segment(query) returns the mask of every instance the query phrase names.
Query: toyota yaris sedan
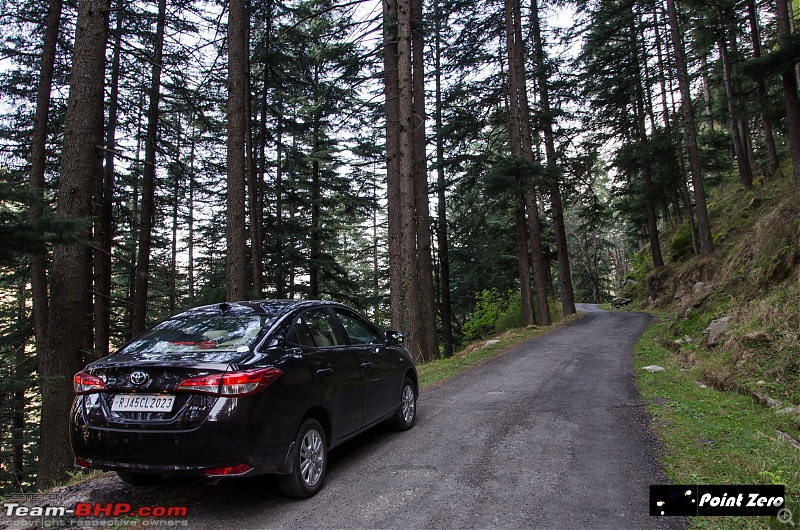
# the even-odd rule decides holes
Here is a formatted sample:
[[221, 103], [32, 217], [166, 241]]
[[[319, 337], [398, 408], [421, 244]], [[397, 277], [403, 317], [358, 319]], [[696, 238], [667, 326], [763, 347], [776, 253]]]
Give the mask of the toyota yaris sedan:
[[403, 336], [398, 332], [383, 333], [361, 315], [341, 304], [321, 301], [268, 300], [217, 304], [193, 309], [169, 318], [139, 336], [112, 355], [92, 363], [74, 377], [75, 398], [70, 417], [71, 444], [79, 467], [116, 471], [122, 480], [135, 485], [147, 484], [164, 475], [198, 476], [213, 480], [266, 473], [276, 473], [283, 493], [292, 497], [311, 497], [323, 486], [329, 450], [369, 428], [388, 420], [401, 430], [411, 429], [415, 423], [418, 386], [416, 369], [410, 353], [402, 346]]

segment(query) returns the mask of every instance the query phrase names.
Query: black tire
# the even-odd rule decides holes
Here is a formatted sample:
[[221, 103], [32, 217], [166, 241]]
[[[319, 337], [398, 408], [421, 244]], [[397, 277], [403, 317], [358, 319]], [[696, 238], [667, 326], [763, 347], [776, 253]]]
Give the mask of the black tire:
[[322, 487], [327, 466], [327, 444], [325, 432], [318, 421], [308, 418], [303, 421], [298, 431], [290, 457], [293, 462], [293, 472], [286, 475], [279, 475], [278, 482], [283, 493], [287, 496], [295, 498], [308, 498], [316, 494]]
[[116, 471], [118, 477], [124, 482], [129, 485], [137, 487], [143, 487], [156, 485], [162, 480], [160, 475], [141, 473], [126, 471]]
[[410, 378], [405, 378], [403, 384], [400, 396], [400, 404], [392, 423], [397, 430], [404, 431], [411, 429], [414, 425], [416, 420], [416, 404], [417, 394], [414, 385]]

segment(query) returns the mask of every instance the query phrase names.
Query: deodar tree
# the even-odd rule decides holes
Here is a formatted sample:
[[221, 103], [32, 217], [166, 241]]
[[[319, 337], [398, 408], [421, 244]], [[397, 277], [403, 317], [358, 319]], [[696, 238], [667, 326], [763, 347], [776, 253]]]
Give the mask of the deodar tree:
[[[54, 247], [50, 277], [50, 314], [58, 317], [48, 319], [47, 344], [38, 354], [42, 398], [41, 419], [40, 465], [37, 486], [42, 487], [52, 486], [65, 478], [73, 463], [66, 426], [72, 397], [72, 376], [80, 370], [87, 360], [84, 330], [88, 324], [85, 316], [90, 303], [87, 294], [91, 289], [91, 273], [88, 244], [88, 224], [82, 232], [84, 241], [70, 244], [59, 244]], [[106, 40], [108, 28], [109, 0], [82, 0], [79, 4], [62, 153], [57, 203], [57, 213], [65, 219], [88, 220], [92, 213], [92, 196], [95, 179], [102, 179], [102, 152], [97, 148], [103, 144], [103, 114]]]

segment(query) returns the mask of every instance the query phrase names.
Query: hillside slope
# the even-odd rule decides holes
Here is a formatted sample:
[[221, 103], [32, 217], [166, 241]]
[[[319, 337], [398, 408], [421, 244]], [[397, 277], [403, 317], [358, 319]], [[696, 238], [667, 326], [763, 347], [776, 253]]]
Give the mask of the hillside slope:
[[788, 410], [800, 406], [800, 195], [789, 178], [776, 177], [757, 182], [751, 191], [744, 191], [738, 183], [724, 183], [709, 197], [709, 210], [716, 251], [712, 257], [697, 256], [692, 252], [691, 232], [686, 219], [666, 229], [662, 235], [662, 247], [668, 259], [667, 265], [654, 271], [649, 264], [649, 248], [641, 251], [625, 294], [634, 300], [634, 307], [662, 310], [676, 315], [670, 329], [674, 336], [662, 339], [663, 345], [674, 351], [683, 367], [696, 373], [709, 385], [722, 390], [733, 390], [756, 398], [766, 405]]

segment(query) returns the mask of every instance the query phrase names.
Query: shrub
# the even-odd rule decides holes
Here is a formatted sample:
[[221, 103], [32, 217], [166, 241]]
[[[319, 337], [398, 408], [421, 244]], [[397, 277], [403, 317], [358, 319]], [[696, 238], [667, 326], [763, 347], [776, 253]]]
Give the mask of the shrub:
[[671, 255], [674, 260], [678, 260], [684, 257], [693, 255], [694, 251], [692, 239], [691, 225], [685, 224], [680, 226], [675, 234], [670, 241], [669, 248]]
[[521, 298], [519, 293], [510, 292], [502, 294], [496, 289], [482, 291], [476, 295], [476, 309], [463, 326], [462, 330], [467, 340], [476, 340], [501, 331], [522, 326]]

